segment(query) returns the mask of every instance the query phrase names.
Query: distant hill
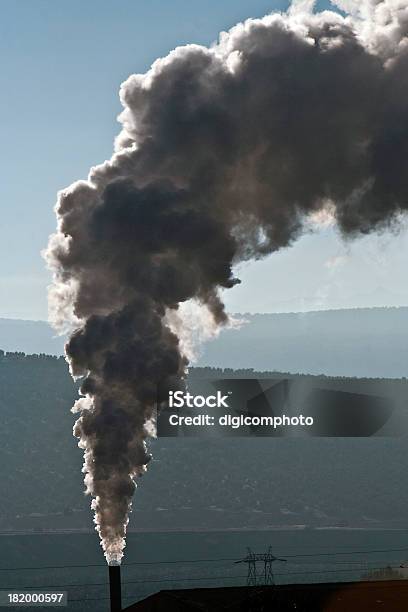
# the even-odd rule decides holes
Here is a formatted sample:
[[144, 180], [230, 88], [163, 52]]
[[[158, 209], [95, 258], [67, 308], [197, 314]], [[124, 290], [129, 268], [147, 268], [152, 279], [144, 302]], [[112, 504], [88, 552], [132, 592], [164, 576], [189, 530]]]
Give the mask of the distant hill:
[[275, 370], [298, 373], [367, 377], [399, 377], [408, 376], [408, 308], [397, 308], [349, 309], [286, 314], [259, 314], [235, 315], [247, 321], [238, 329], [226, 329], [214, 340], [205, 344], [197, 365], [238, 368], [253, 368], [257, 370]]
[[59, 355], [63, 354], [64, 342], [64, 338], [57, 336], [55, 332], [48, 323], [41, 321], [35, 321], [0, 318], [0, 349], [7, 351], [21, 351], [28, 354], [38, 354]]
[[[297, 373], [322, 374], [337, 376], [399, 377], [408, 376], [408, 307], [393, 308], [351, 309], [283, 314], [239, 314], [234, 316], [245, 321], [239, 329], [224, 329], [217, 338], [205, 344], [196, 365], [237, 368], [253, 368], [257, 370], [273, 370]], [[7, 351], [22, 351], [26, 353], [46, 353], [52, 355], [62, 355], [64, 338], [58, 337], [47, 323], [41, 322], [0, 319], [0, 348]]]
[[[136, 493], [131, 527], [159, 529], [206, 528], [254, 528], [303, 524], [311, 526], [407, 527], [408, 488], [403, 484], [408, 468], [407, 437], [366, 439], [306, 438], [225, 438], [221, 439], [177, 438], [158, 439], [151, 444], [154, 458]], [[82, 454], [72, 436], [73, 414], [69, 412], [78, 390], [69, 375], [65, 361], [61, 358], [0, 353], [0, 489], [7, 493], [0, 497], [0, 530], [8, 529], [93, 527], [88, 499], [83, 496]], [[192, 370], [190, 375], [221, 378], [226, 372]], [[406, 394], [407, 381], [387, 381], [396, 392]], [[257, 377], [257, 372], [248, 372], [247, 377]], [[228, 372], [229, 377], [244, 374]]]

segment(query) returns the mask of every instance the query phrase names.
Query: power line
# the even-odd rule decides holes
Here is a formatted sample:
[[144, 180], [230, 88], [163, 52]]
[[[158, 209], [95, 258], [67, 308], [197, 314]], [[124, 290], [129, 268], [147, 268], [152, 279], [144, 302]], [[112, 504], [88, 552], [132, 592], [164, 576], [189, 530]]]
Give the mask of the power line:
[[[407, 552], [408, 548], [385, 549], [370, 549], [354, 551], [341, 551], [335, 552], [313, 553], [302, 553], [289, 555], [285, 555], [286, 558], [312, 557], [323, 556], [351, 555], [354, 554], [364, 554], [368, 553], [373, 554], [393, 552]], [[226, 561], [236, 561], [236, 558], [221, 558], [217, 559], [206, 559], [186, 560], [164, 561], [142, 562], [130, 562], [123, 565], [123, 567], [134, 565], [145, 565], [166, 564], [189, 563], [194, 563]]]
[[[304, 558], [309, 557], [332, 556], [363, 554], [374, 554], [394, 552], [408, 552], [408, 547], [403, 548], [385, 549], [370, 549], [354, 551], [346, 551], [315, 553], [303, 553], [288, 555], [284, 555], [288, 558]], [[232, 562], [237, 560], [237, 557], [231, 558], [201, 559], [171, 560], [157, 561], [148, 561], [128, 562], [122, 565], [123, 568], [136, 565], [149, 565], [170, 564], [224, 562]], [[108, 564], [84, 564], [80, 565], [41, 566], [33, 567], [0, 568], [0, 571], [25, 571], [38, 570], [61, 569], [88, 568], [97, 567], [106, 568]]]
[[[218, 580], [221, 579], [237, 579], [246, 578], [246, 575], [230, 575], [228, 576], [224, 576], [188, 578], [172, 578], [148, 580], [126, 581], [122, 583], [124, 585], [129, 584], [161, 582], [173, 582], [196, 581], [210, 581], [214, 579]], [[283, 576], [300, 575], [319, 574], [332, 573], [347, 572], [366, 571], [366, 568], [345, 568], [338, 570], [316, 570], [305, 572], [304, 571], [298, 572], [274, 572], [274, 576]], [[396, 569], [401, 567], [399, 566], [387, 566], [385, 569], [384, 566], [368, 568], [368, 571], [374, 571], [388, 569]]]
[[[229, 575], [227, 576], [189, 577], [178, 577], [172, 578], [132, 580], [122, 582], [122, 586], [129, 584], [138, 584], [152, 583], [175, 582], [198, 581], [208, 581], [224, 579], [237, 579], [246, 578], [246, 575]], [[400, 569], [400, 565], [393, 566], [389, 565], [383, 566], [364, 568], [345, 568], [333, 570], [327, 570], [323, 569], [319, 570], [283, 572], [274, 572], [274, 576], [282, 576], [319, 574], [336, 573], [364, 571], [374, 571], [390, 569]], [[92, 583], [60, 584], [47, 585], [27, 586], [16, 585], [2, 588], [7, 590], [20, 589], [34, 590], [50, 588], [78, 588], [102, 586], [108, 586], [108, 582], [100, 582], [98, 583]]]
[[38, 570], [61, 569], [87, 568], [96, 567], [107, 567], [107, 564], [88, 564], [84, 565], [71, 565], [49, 566], [26, 567], [8, 568], [0, 568], [0, 571], [21, 571]]
[[324, 556], [350, 555], [353, 554], [364, 554], [368, 553], [373, 554], [389, 552], [396, 552], [407, 551], [408, 548], [397, 548], [395, 549], [383, 549], [371, 550], [349, 551], [330, 552], [322, 553], [308, 553], [293, 555], [286, 555], [287, 558], [307, 557]]

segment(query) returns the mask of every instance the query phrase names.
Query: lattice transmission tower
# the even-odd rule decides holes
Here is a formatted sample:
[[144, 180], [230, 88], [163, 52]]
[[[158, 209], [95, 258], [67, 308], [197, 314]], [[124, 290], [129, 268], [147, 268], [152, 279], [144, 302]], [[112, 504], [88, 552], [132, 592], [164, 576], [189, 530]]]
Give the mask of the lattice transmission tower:
[[268, 585], [274, 585], [273, 563], [277, 561], [286, 562], [286, 559], [278, 558], [272, 554], [272, 548], [270, 545], [266, 553], [253, 553], [250, 548], [246, 548], [248, 552], [245, 558], [237, 561], [234, 563], [246, 563], [248, 567], [247, 580], [247, 586]]

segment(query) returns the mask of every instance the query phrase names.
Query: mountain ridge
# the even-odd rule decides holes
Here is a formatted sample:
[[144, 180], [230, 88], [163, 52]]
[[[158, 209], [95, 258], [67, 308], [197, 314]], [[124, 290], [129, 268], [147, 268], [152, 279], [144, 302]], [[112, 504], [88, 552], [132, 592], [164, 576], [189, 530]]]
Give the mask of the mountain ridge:
[[[243, 321], [243, 325], [223, 329], [217, 338], [202, 344], [194, 365], [241, 369], [271, 370], [319, 375], [400, 378], [408, 375], [408, 307], [391, 307], [382, 307], [327, 310], [316, 310], [294, 313], [236, 313], [232, 315]], [[0, 318], [0, 348], [6, 351], [21, 351], [28, 354], [38, 354], [63, 355], [65, 337], [56, 335], [49, 324], [43, 321], [35, 321]]]

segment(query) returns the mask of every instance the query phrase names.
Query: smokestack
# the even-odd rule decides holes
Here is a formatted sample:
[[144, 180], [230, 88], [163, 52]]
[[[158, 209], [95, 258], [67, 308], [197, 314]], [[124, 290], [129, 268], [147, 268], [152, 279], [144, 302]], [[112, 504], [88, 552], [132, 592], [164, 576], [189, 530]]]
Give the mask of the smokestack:
[[109, 565], [109, 574], [110, 596], [110, 608], [111, 612], [121, 612], [122, 608], [121, 595], [121, 576], [120, 565]]

